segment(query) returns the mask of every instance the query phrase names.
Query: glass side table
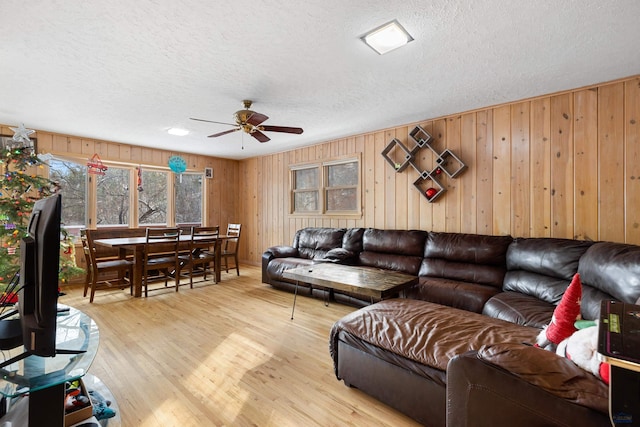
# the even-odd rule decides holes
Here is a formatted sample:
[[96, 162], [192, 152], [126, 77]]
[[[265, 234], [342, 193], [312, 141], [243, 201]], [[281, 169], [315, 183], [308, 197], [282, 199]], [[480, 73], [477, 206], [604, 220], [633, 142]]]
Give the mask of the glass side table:
[[[42, 357], [33, 355], [0, 369], [0, 392], [5, 398], [14, 399], [29, 393], [28, 426], [64, 426], [64, 417], [65, 383], [79, 379], [86, 374], [96, 355], [99, 341], [98, 327], [90, 317], [76, 309], [59, 305], [59, 309], [64, 308], [69, 310], [58, 312], [56, 335], [56, 350], [81, 351], [76, 354], [58, 354], [54, 357]], [[3, 352], [4, 358], [0, 360], [7, 360], [23, 352], [23, 346]], [[11, 418], [11, 409], [0, 421]], [[19, 420], [13, 420], [14, 425], [21, 424]]]

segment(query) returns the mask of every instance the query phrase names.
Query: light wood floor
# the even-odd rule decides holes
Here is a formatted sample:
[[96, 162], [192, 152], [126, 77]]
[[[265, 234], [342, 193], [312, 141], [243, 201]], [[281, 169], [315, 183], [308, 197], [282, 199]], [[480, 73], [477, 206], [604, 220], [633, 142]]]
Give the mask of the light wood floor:
[[276, 290], [261, 282], [259, 267], [241, 266], [241, 275], [222, 272], [222, 281], [215, 285], [210, 282], [196, 284], [193, 289], [183, 285], [177, 294], [173, 289], [151, 292], [148, 298], [131, 298], [127, 291], [114, 290], [98, 291], [92, 305], [82, 295], [82, 287], [68, 285], [59, 301], [82, 310], [95, 320], [100, 330], [100, 347], [90, 372], [103, 380], [117, 398], [123, 426], [348, 426], [416, 426], [415, 422], [358, 390], [349, 388], [336, 379], [328, 349], [329, 330], [334, 322], [355, 308], [334, 303], [326, 308], [320, 299], [298, 297], [294, 321], [290, 320], [293, 294]]

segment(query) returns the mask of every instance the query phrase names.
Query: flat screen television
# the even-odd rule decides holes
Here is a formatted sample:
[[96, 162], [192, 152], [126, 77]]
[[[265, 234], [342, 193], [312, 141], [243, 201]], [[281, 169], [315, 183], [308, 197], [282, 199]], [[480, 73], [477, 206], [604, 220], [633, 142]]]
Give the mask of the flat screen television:
[[18, 307], [20, 328], [17, 332], [18, 344], [24, 345], [24, 353], [9, 360], [3, 361], [0, 365], [2, 367], [31, 355], [51, 357], [56, 355], [56, 334], [60, 237], [61, 207], [61, 195], [54, 195], [36, 201], [31, 214], [27, 230], [27, 236], [22, 238], [20, 247], [21, 261], [19, 277]]
[[21, 250], [20, 289], [18, 298], [23, 344], [27, 353], [42, 356], [55, 356], [56, 352], [55, 346], [57, 313], [59, 262], [60, 252], [61, 195], [54, 195], [36, 201], [31, 214], [28, 227], [28, 235], [21, 240]]

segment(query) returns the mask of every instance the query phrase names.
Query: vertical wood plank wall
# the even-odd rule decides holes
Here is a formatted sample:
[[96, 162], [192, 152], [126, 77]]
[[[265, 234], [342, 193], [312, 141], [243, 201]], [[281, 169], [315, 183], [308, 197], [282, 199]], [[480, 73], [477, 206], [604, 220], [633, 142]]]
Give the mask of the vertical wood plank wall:
[[[206, 216], [209, 224], [225, 227], [230, 221], [243, 223], [240, 259], [258, 265], [262, 253], [269, 245], [290, 244], [296, 230], [305, 227], [369, 227], [461, 232], [485, 234], [607, 240], [640, 244], [640, 77], [600, 85], [371, 132], [282, 153], [239, 161], [148, 148], [40, 131], [35, 134], [40, 152], [87, 157], [97, 152], [102, 160], [165, 167], [170, 155], [181, 154], [192, 170], [214, 169], [214, 178], [206, 181]], [[360, 156], [362, 176], [362, 216], [357, 218], [301, 217], [289, 215], [289, 165], [351, 155]], [[433, 203], [428, 203], [412, 185], [418, 174], [411, 168], [397, 174], [380, 155], [384, 148], [394, 137], [407, 144], [409, 133], [418, 123], [432, 135], [436, 150], [452, 149], [469, 167], [456, 180], [442, 179], [448, 191]], [[423, 149], [416, 162], [423, 169], [433, 169], [433, 154]], [[0, 134], [12, 135], [7, 125], [0, 125]]]
[[[296, 230], [305, 227], [367, 227], [429, 230], [532, 237], [552, 237], [616, 241], [640, 244], [640, 78], [633, 78], [503, 105], [368, 133], [282, 153], [240, 161], [239, 169], [239, 216], [243, 226], [241, 259], [258, 264], [262, 253], [268, 246], [291, 243]], [[352, 219], [316, 216], [298, 217], [289, 214], [289, 165], [358, 154], [362, 162], [362, 218]], [[447, 191], [435, 203], [428, 203], [412, 185], [418, 174], [411, 168], [397, 174], [381, 156], [382, 149], [395, 137], [408, 144], [408, 134], [417, 123], [430, 132], [437, 150], [452, 149], [469, 167], [455, 180], [443, 178]], [[425, 169], [433, 168], [432, 155], [423, 150], [416, 162]]]

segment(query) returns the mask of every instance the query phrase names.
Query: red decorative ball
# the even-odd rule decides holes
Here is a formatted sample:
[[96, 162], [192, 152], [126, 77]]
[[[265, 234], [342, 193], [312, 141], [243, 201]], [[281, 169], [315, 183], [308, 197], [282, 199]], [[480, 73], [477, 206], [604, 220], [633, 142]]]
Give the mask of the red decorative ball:
[[430, 199], [433, 198], [437, 193], [438, 191], [434, 188], [428, 188], [425, 192], [425, 194], [429, 200]]
[[442, 173], [442, 169], [438, 168], [439, 169], [436, 169], [435, 173], [437, 174], [435, 175], [440, 175]]

